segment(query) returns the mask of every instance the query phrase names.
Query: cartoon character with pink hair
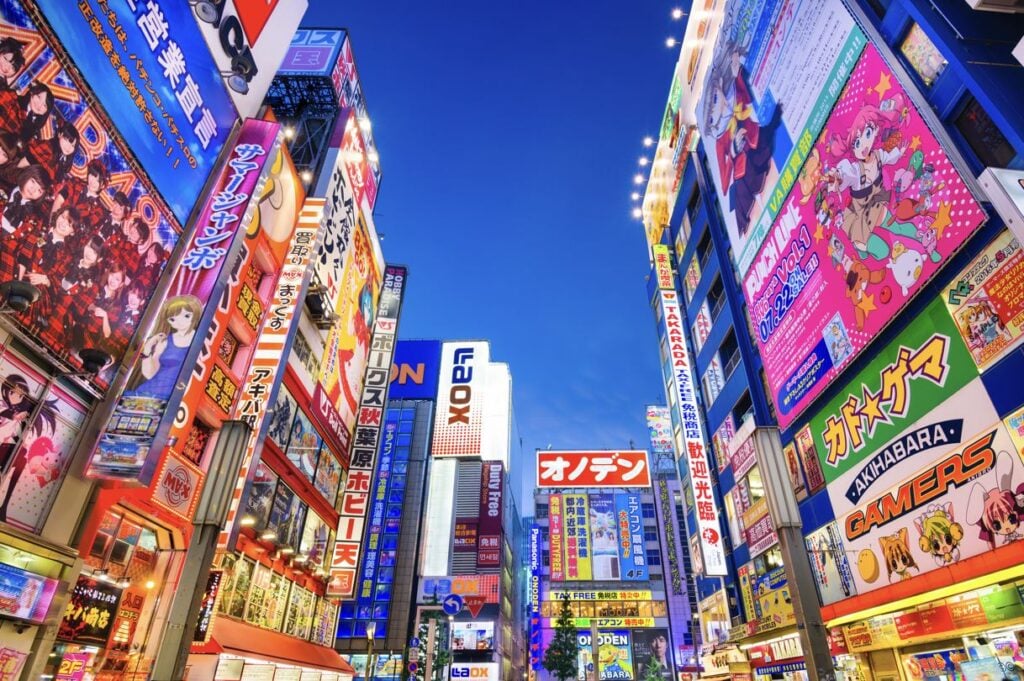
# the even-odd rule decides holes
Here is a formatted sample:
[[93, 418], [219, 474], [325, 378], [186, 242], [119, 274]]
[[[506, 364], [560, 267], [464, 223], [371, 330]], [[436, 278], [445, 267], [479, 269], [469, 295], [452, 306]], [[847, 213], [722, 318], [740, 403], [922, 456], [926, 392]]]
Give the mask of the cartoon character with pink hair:
[[997, 455], [994, 468], [996, 486], [986, 489], [981, 483], [975, 483], [970, 493], [967, 510], [969, 522], [980, 527], [979, 537], [995, 548], [998, 540], [1001, 546], [1020, 539], [1024, 536], [1020, 526], [1024, 523], [1024, 483], [1013, 486], [1014, 467], [1011, 454], [1002, 451]]

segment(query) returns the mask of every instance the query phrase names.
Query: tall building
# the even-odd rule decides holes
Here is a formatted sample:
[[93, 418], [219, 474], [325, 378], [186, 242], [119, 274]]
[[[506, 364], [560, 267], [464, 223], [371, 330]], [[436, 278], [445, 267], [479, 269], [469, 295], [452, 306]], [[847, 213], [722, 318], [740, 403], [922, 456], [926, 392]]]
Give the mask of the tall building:
[[[1024, 622], [1016, 507], [1005, 500], [1015, 493], [1022, 465], [1021, 410], [1024, 397], [1010, 377], [1020, 374], [1019, 304], [1003, 292], [1020, 289], [1019, 200], [1023, 68], [1013, 53], [1024, 23], [1018, 14], [991, 12], [994, 2], [935, 4], [915, 0], [832, 2], [692, 3], [641, 210], [652, 261], [650, 292], [661, 341], [676, 453], [688, 490], [687, 527], [695, 549], [704, 678], [800, 678], [823, 667], [853, 679], [1012, 676], [1020, 663], [1018, 632]], [[827, 639], [796, 627], [795, 603], [813, 618], [820, 612]], [[714, 511], [700, 524], [705, 465]], [[797, 552], [808, 557], [811, 578], [798, 590], [802, 577]], [[709, 526], [722, 537], [720, 552], [705, 542]], [[725, 558], [713, 568], [707, 553]]]

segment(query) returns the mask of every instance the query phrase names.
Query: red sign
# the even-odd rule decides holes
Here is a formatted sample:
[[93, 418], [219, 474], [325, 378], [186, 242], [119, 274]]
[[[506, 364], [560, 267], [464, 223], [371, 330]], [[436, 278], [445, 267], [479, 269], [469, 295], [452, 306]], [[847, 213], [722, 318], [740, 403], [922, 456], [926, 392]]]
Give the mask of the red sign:
[[166, 457], [153, 493], [153, 500], [162, 506], [184, 518], [190, 519], [199, 498], [199, 493], [204, 475], [200, 469], [183, 459], [171, 449]]
[[593, 451], [541, 451], [537, 452], [538, 463], [537, 484], [538, 488], [591, 487], [651, 487], [651, 480], [647, 451], [615, 451], [611, 450]]
[[464, 602], [465, 606], [472, 616], [474, 618], [478, 617], [481, 611], [483, 606], [486, 602], [486, 597], [481, 595], [474, 596], [464, 596]]

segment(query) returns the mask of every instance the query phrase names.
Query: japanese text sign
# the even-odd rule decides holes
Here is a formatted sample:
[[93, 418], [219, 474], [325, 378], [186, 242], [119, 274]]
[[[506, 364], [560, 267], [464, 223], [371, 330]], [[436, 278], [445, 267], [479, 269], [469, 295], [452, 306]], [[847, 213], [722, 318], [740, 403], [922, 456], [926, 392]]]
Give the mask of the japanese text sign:
[[57, 636], [59, 640], [77, 643], [92, 643], [105, 646], [109, 637], [121, 595], [121, 589], [105, 582], [81, 576], [73, 590], [64, 612]]
[[581, 451], [537, 450], [537, 487], [544, 489], [575, 487], [603, 488], [642, 487], [651, 487], [651, 477], [647, 451], [642, 450], [622, 451], [607, 450], [595, 451]]
[[674, 290], [675, 286], [671, 263], [670, 250], [668, 246], [661, 244], [654, 244], [652, 248], [654, 262], [654, 266], [659, 290]]

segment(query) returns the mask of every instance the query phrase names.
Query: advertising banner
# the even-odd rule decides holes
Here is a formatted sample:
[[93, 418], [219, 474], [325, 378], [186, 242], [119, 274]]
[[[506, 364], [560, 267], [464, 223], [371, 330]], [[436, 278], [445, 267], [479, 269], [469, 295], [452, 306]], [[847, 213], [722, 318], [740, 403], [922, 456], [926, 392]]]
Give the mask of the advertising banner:
[[589, 498], [589, 527], [591, 544], [592, 576], [593, 580], [616, 581], [620, 579], [620, 564], [619, 555], [620, 545], [615, 498], [612, 494], [591, 494]]
[[477, 551], [477, 567], [496, 567], [500, 565], [503, 508], [504, 474], [503, 464], [499, 462], [483, 462], [482, 469], [481, 495], [478, 518], [479, 542]]
[[[42, 346], [77, 369], [83, 368], [78, 352], [86, 346], [109, 353], [113, 362], [90, 381], [105, 389], [136, 329], [166, 262], [179, 237], [178, 227], [152, 191], [114, 126], [107, 121], [92, 95], [52, 47], [53, 39], [19, 2], [0, 1], [0, 35], [9, 38], [4, 50], [17, 68], [5, 77], [0, 132], [19, 141], [18, 149], [7, 160], [4, 196], [0, 203], [0, 281], [23, 280], [38, 288], [41, 296], [27, 312], [7, 315]], [[76, 31], [87, 28], [79, 16]], [[26, 115], [28, 101], [34, 101], [31, 115]]]
[[499, 589], [499, 577], [496, 573], [487, 575], [476, 575], [424, 577], [420, 581], [420, 589], [417, 602], [421, 604], [439, 603], [448, 594], [461, 595], [464, 599], [482, 597], [487, 604], [493, 604], [498, 603]]
[[193, 643], [205, 643], [209, 641], [212, 630], [213, 620], [217, 611], [217, 606], [224, 578], [224, 571], [218, 569], [210, 570], [200, 606], [197, 624], [193, 636]]
[[674, 665], [669, 642], [668, 630], [663, 628], [641, 629], [632, 631], [632, 642], [633, 667], [636, 674], [635, 678], [649, 681], [654, 678], [659, 678], [665, 681], [675, 681]]
[[668, 407], [649, 405], [646, 408], [646, 418], [651, 448], [652, 467], [655, 473], [663, 475], [672, 475], [676, 470], [671, 418]]
[[297, 75], [301, 74], [329, 76], [338, 60], [342, 43], [346, 37], [346, 32], [335, 29], [313, 29], [301, 28], [296, 30], [278, 70], [280, 75]]
[[587, 487], [651, 487], [650, 469], [647, 451], [616, 451], [612, 450], [588, 451], [537, 450], [537, 487], [542, 488]]
[[485, 342], [445, 342], [442, 347], [440, 375], [431, 454], [436, 457], [459, 456], [480, 456], [484, 406], [487, 396], [485, 387], [486, 369], [489, 359], [489, 345]]
[[866, 47], [819, 138], [800, 139], [808, 144], [809, 159], [743, 282], [766, 374], [782, 428], [790, 424], [892, 320], [984, 221], [985, 215], [888, 66], [873, 46]]
[[457, 651], [488, 651], [494, 649], [494, 621], [456, 621], [452, 626], [452, 650]]
[[695, 316], [692, 328], [695, 353], [699, 354], [710, 335], [712, 323], [711, 315], [706, 298], [701, 304]]
[[534, 525], [530, 527], [529, 580], [528, 596], [529, 610], [529, 649], [530, 669], [535, 670], [540, 669], [542, 657], [541, 644], [541, 619], [540, 615], [541, 597], [541, 584], [542, 570], [541, 566], [542, 540], [541, 526]]
[[433, 400], [437, 399], [441, 351], [441, 342], [432, 340], [400, 340], [396, 347], [394, 362], [392, 366], [389, 393], [392, 399], [428, 399]]
[[87, 577], [80, 576], [71, 594], [57, 633], [57, 639], [66, 642], [106, 646], [116, 614], [122, 590], [114, 585]]
[[809, 142], [817, 137], [867, 39], [840, 0], [759, 0], [752, 2], [728, 2], [707, 71], [704, 87], [696, 109], [697, 125], [708, 149], [708, 163], [740, 276], [748, 271], [810, 150]]
[[[621, 580], [626, 581], [647, 581], [649, 577], [645, 550], [640, 496], [635, 494], [616, 493], [614, 497], [615, 503], [616, 523], [619, 563], [621, 567]], [[597, 542], [595, 537], [595, 556], [597, 552]]]
[[181, 224], [185, 224], [238, 117], [225, 89], [221, 77], [187, 5], [163, 0], [107, 4], [98, 0], [71, 3], [55, 0], [37, 1], [57, 37], [115, 125]]
[[562, 502], [564, 497], [560, 494], [551, 494], [549, 498], [549, 550], [550, 578], [552, 582], [565, 580], [564, 555], [563, 519], [563, 509]]
[[477, 522], [475, 518], [456, 518], [453, 533], [453, 552], [458, 553], [477, 553], [478, 533]]
[[546, 600], [553, 604], [553, 608], [557, 610], [560, 606], [560, 602], [563, 597], [567, 597], [572, 601], [629, 601], [642, 600], [651, 601], [654, 593], [650, 590], [638, 589], [636, 590], [603, 590], [599, 591], [587, 590], [559, 591], [551, 591]]
[[354, 590], [370, 496], [370, 487], [387, 399], [390, 370], [396, 339], [400, 309], [406, 283], [407, 272], [405, 266], [389, 265], [385, 268], [381, 294], [375, 321], [366, 374], [361, 397], [349, 471], [341, 497], [339, 524], [331, 562], [330, 579], [326, 592], [328, 596], [352, 597]]
[[685, 548], [685, 530], [680, 532], [673, 496], [681, 490], [677, 480], [672, 479], [672, 489], [669, 488], [669, 480], [659, 479], [657, 483], [658, 500], [655, 506], [663, 564], [667, 564], [669, 568], [666, 583], [671, 593], [670, 600], [683, 596], [685, 575], [681, 550]]
[[9, 618], [17, 619], [39, 624], [44, 620], [57, 588], [59, 582], [0, 562], [0, 615]]
[[1024, 331], [1024, 296], [1019, 294], [1024, 287], [1024, 255], [1019, 242], [1010, 232], [1004, 231], [975, 258], [951, 283], [943, 293], [943, 299], [979, 370], [985, 370], [1020, 344]]
[[675, 392], [683, 434], [685, 450], [679, 454], [686, 463], [690, 484], [690, 490], [695, 503], [701, 563], [708, 576], [724, 576], [726, 572], [725, 556], [717, 507], [713, 497], [710, 467], [706, 449], [707, 441], [695, 392], [691, 356], [688, 348], [683, 325], [683, 319], [676, 292], [663, 291], [659, 294], [661, 298], [662, 318], [673, 372], [672, 387]]
[[570, 581], [588, 581], [592, 579], [592, 552], [590, 543], [588, 494], [564, 494], [562, 497], [564, 506], [565, 556], [565, 580]]
[[634, 673], [629, 630], [614, 630], [598, 633], [598, 656], [597, 667], [600, 681], [631, 681], [635, 678]]
[[813, 574], [821, 601], [824, 606], [857, 594], [852, 572], [839, 529], [835, 522], [830, 522], [820, 529], [807, 535], [805, 540]]
[[652, 252], [658, 287], [660, 289], [674, 290], [675, 287], [669, 247], [663, 244], [658, 243], [654, 243], [652, 247]]
[[687, 302], [692, 301], [696, 289], [699, 285], [701, 276], [701, 271], [696, 254], [694, 254], [689, 265], [686, 270], [683, 279], [684, 288]]
[[162, 468], [156, 478], [156, 484], [151, 498], [161, 506], [187, 520], [191, 519], [200, 494], [202, 483], [205, 476], [201, 469], [171, 451], [165, 457]]
[[149, 483], [165, 438], [176, 416], [183, 389], [200, 355], [207, 328], [218, 308], [209, 302], [219, 299], [226, 285], [224, 270], [242, 247], [242, 238], [255, 209], [254, 194], [277, 144], [279, 124], [249, 119], [242, 127], [228, 161], [222, 169], [216, 187], [203, 207], [198, 224], [161, 307], [160, 313], [143, 346], [141, 356], [96, 448], [87, 471], [88, 476]]

